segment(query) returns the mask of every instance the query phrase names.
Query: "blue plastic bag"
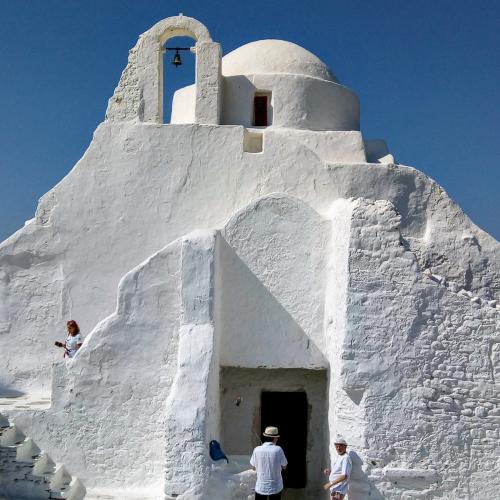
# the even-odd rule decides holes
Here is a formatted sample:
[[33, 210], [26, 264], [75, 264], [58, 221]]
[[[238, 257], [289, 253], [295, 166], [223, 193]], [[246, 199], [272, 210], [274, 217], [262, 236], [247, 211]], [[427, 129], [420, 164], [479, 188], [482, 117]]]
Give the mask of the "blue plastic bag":
[[211, 440], [209, 444], [209, 454], [212, 460], [216, 461], [218, 460], [225, 459], [228, 463], [229, 461], [227, 457], [222, 450], [219, 442], [215, 440]]

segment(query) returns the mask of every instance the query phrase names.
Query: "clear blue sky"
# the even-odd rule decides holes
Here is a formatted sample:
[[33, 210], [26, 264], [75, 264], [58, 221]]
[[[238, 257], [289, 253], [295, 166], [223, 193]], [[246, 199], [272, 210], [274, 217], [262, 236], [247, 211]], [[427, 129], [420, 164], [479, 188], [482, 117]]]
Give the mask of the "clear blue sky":
[[[39, 198], [69, 172], [89, 144], [94, 130], [103, 119], [107, 103], [139, 35], [161, 19], [180, 12], [198, 19], [208, 27], [214, 40], [221, 43], [224, 53], [253, 40], [271, 38], [293, 41], [313, 52], [329, 65], [341, 82], [354, 90], [360, 96], [362, 128], [365, 138], [384, 138], [399, 162], [416, 167], [439, 182], [479, 226], [500, 240], [499, 194], [500, 135], [500, 0], [379, 0], [267, 1], [215, 0], [207, 1], [123, 0], [0, 0], [0, 89], [2, 117], [0, 127], [0, 242], [32, 217]], [[167, 64], [168, 93], [172, 86], [183, 86], [193, 80], [192, 68], [187, 64], [178, 70]]]

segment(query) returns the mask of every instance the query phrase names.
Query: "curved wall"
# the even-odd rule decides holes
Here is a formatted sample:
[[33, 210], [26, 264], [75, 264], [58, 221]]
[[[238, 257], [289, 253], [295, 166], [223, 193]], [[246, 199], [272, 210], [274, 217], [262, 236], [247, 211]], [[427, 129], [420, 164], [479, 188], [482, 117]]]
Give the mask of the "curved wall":
[[301, 75], [274, 74], [272, 75], [253, 75], [225, 77], [223, 88], [222, 124], [252, 126], [253, 112], [253, 98], [256, 92], [268, 91], [272, 92], [271, 102], [273, 119], [272, 126], [277, 127], [303, 129], [322, 131], [328, 130], [337, 131], [359, 130], [359, 102], [355, 93], [341, 85], [328, 81]]
[[196, 88], [195, 84], [194, 84], [178, 89], [173, 95], [171, 116], [170, 120], [170, 124], [184, 124], [195, 123], [195, 104]]
[[255, 74], [292, 74], [303, 75], [330, 81], [337, 82], [336, 78], [326, 64], [315, 55], [306, 49], [292, 42], [274, 39], [268, 39], [251, 42], [237, 48], [224, 56], [222, 62], [222, 75], [227, 76], [233, 76]]
[[[246, 127], [253, 127], [253, 99], [256, 92], [272, 92], [271, 105], [272, 127], [304, 129], [315, 131], [360, 131], [360, 113], [358, 97], [353, 91], [336, 83], [301, 75], [282, 74], [246, 75], [223, 77], [222, 125], [242, 125]], [[191, 85], [180, 89], [173, 95], [171, 124], [194, 123], [195, 86]]]

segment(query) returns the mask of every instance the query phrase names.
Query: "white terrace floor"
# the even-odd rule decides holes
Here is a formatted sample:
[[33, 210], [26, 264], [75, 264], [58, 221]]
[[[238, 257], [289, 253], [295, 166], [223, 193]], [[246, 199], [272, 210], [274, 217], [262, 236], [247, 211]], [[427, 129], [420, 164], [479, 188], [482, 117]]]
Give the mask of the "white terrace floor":
[[2, 394], [0, 391], [0, 414], [2, 410], [25, 409], [45, 409], [51, 406], [50, 393], [37, 393], [17, 395]]

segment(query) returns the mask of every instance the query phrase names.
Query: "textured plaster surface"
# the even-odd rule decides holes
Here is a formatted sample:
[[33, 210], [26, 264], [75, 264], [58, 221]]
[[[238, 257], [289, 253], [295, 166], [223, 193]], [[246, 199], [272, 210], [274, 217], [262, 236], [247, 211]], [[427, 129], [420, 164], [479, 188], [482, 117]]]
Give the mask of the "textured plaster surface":
[[[497, 242], [474, 225], [437, 184], [413, 168], [391, 165], [325, 163], [311, 150], [293, 139], [293, 133], [266, 135], [262, 154], [243, 153], [243, 128], [188, 125], [179, 126], [104, 123], [98, 128], [88, 150], [69, 175], [40, 200], [35, 219], [0, 245], [1, 279], [0, 344], [3, 351], [12, 355], [1, 373], [0, 384], [21, 388], [48, 385], [50, 363], [59, 357], [60, 351], [39, 350], [40, 342], [49, 345], [63, 336], [62, 326], [69, 316], [77, 319], [85, 335], [102, 319], [113, 312], [118, 282], [126, 272], [163, 246], [193, 229], [219, 227], [237, 210], [259, 196], [278, 191], [288, 193], [302, 200], [321, 213], [326, 213], [334, 199], [363, 197], [391, 200], [401, 215], [401, 233], [415, 254], [422, 269], [428, 267], [485, 299], [497, 299], [499, 288]], [[23, 344], [23, 356], [17, 356], [19, 341]], [[32, 336], [34, 325], [37, 331], [37, 342]]]
[[[326, 66], [315, 56], [306, 50], [292, 43], [279, 40], [266, 40], [250, 43], [231, 52], [222, 58], [218, 83], [213, 77], [213, 96], [220, 112], [217, 118], [200, 120], [197, 108], [199, 101], [199, 83], [180, 89], [175, 93], [172, 106], [171, 124], [190, 123], [218, 123], [229, 125], [253, 126], [254, 114], [254, 94], [264, 92], [269, 95], [268, 112], [269, 125], [276, 127], [317, 131], [359, 131], [360, 125], [358, 97], [353, 91], [339, 84]], [[200, 47], [196, 55], [207, 65], [210, 61], [214, 64], [213, 57], [204, 57]], [[216, 84], [220, 84], [221, 92], [217, 93], [215, 89]]]
[[[494, 308], [476, 303], [425, 278], [419, 271], [417, 256], [407, 248], [398, 231], [401, 218], [392, 205], [386, 202], [369, 202], [361, 200], [354, 209], [349, 254], [349, 286], [346, 333], [343, 346], [340, 392], [345, 392], [354, 402], [366, 423], [363, 436], [365, 451], [365, 469], [372, 483], [372, 494], [379, 494], [385, 498], [460, 498], [464, 492], [471, 498], [495, 498], [498, 487], [498, 422], [499, 416], [498, 355], [498, 314]], [[353, 421], [350, 413], [338, 408], [339, 418], [348, 423]], [[359, 496], [349, 495], [354, 498], [366, 498], [366, 491], [358, 486]]]
[[[220, 123], [229, 125], [243, 125], [250, 128], [253, 124], [253, 105], [254, 95], [259, 92], [271, 93], [271, 101], [268, 115], [272, 126], [277, 127], [318, 131], [360, 131], [360, 114], [358, 97], [353, 91], [339, 84], [334, 80], [321, 78], [318, 72], [297, 73], [280, 71], [282, 66], [265, 63], [264, 68], [252, 63], [255, 59], [264, 60], [254, 52], [251, 59], [241, 59], [242, 73], [228, 72], [226, 61], [233, 58], [236, 52], [239, 58], [244, 56], [237, 49], [222, 58], [222, 114]], [[196, 85], [191, 85], [178, 90], [175, 94], [172, 107], [172, 123], [191, 123], [196, 121], [194, 112], [196, 97]], [[280, 59], [286, 60], [288, 53], [281, 54], [279, 46], [277, 54]], [[300, 54], [296, 57], [300, 62]], [[204, 123], [219, 123], [205, 121]]]
[[163, 123], [163, 46], [169, 38], [180, 36], [192, 37], [196, 42], [196, 86], [195, 123], [219, 123], [220, 107], [220, 45], [213, 42], [206, 27], [195, 19], [180, 15], [162, 20], [140, 36], [136, 46], [130, 50], [128, 63], [122, 74], [118, 85], [108, 103], [106, 119], [110, 121], [134, 121], [156, 123]]
[[[10, 413], [17, 425], [21, 426], [45, 450], [53, 451], [53, 460], [63, 463], [88, 486], [118, 486], [138, 484], [152, 486], [161, 484], [164, 469], [165, 427], [161, 424], [165, 419], [165, 405], [175, 374], [181, 307], [180, 303], [181, 243], [176, 241], [128, 273], [119, 285], [117, 311], [100, 323], [86, 339], [81, 350], [73, 360], [55, 365], [53, 373], [52, 404], [48, 410], [14, 410]], [[102, 484], [102, 477], [106, 477], [106, 484]]]
[[182, 255], [182, 315], [179, 336], [178, 362], [174, 382], [167, 401], [165, 429], [167, 434], [165, 492], [168, 497], [193, 498], [202, 498], [210, 472], [210, 462], [207, 455], [207, 442], [218, 437], [218, 395], [219, 391], [218, 346], [214, 333], [213, 308], [215, 260], [215, 232], [190, 234], [183, 242]]
[[221, 364], [225, 366], [284, 368], [324, 368], [328, 364], [323, 354], [324, 346], [322, 327], [324, 283], [323, 275], [325, 242], [328, 238], [329, 228], [317, 213], [297, 200], [281, 195], [272, 195], [256, 201], [235, 215], [224, 228], [223, 235], [227, 244], [223, 243], [221, 255], [220, 324], [222, 342], [221, 349]]
[[250, 74], [288, 74], [308, 76], [328, 81], [336, 82], [336, 78], [328, 67], [316, 56], [302, 47], [291, 42], [280, 40], [270, 39], [268, 40], [260, 40], [246, 44], [232, 51], [223, 58], [222, 69], [223, 76], [230, 76]]
[[341, 85], [335, 83], [306, 76], [296, 75], [273, 75], [250, 74], [243, 76], [224, 77], [224, 99], [222, 123], [243, 125], [248, 127], [252, 125], [253, 115], [253, 95], [259, 91], [272, 92], [272, 126], [277, 127], [283, 127], [318, 131], [325, 130], [339, 131], [350, 130], [359, 130], [359, 104], [357, 96], [352, 91]]

